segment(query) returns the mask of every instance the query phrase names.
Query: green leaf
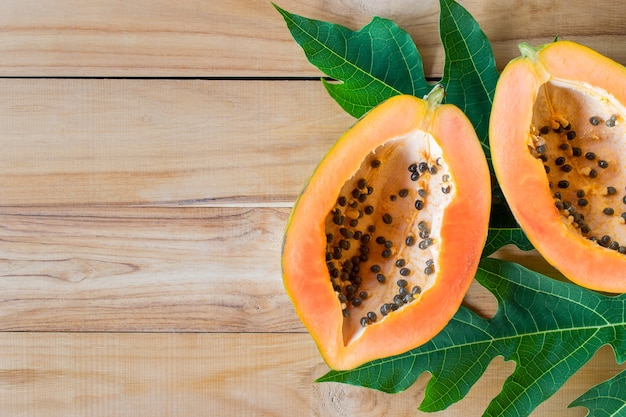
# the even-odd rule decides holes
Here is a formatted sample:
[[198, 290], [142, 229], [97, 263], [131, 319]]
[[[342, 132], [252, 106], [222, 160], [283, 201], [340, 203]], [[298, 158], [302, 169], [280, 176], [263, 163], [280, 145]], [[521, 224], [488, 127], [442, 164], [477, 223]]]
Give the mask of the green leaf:
[[626, 417], [626, 369], [612, 378], [599, 384], [592, 388], [569, 405], [571, 407], [583, 406], [590, 410], [586, 417]]
[[494, 294], [500, 304], [494, 318], [485, 319], [465, 307], [461, 308], [447, 326], [427, 344], [398, 356], [371, 362], [351, 371], [328, 373], [318, 381], [333, 381], [359, 385], [391, 393], [406, 390], [424, 371], [432, 374], [420, 409], [424, 411], [439, 411], [462, 399], [473, 385], [482, 375], [493, 358], [500, 356], [516, 362], [515, 371], [505, 380], [500, 393], [491, 401], [483, 416], [527, 416], [541, 403], [553, 394], [605, 344], [612, 345], [619, 363], [626, 361], [626, 318], [624, 314], [626, 295], [611, 297], [589, 291], [572, 284], [554, 280], [529, 270], [518, 264], [490, 258], [482, 260], [476, 277], [479, 283]]
[[490, 255], [500, 248], [509, 244], [513, 244], [523, 251], [526, 251], [534, 249], [533, 245], [530, 242], [521, 228], [493, 228], [489, 228], [487, 239], [483, 252], [482, 257], [486, 257]]
[[310, 62], [324, 73], [342, 83], [323, 82], [329, 93], [351, 116], [359, 117], [381, 102], [395, 95], [403, 93], [421, 97], [429, 92], [433, 87], [425, 79], [421, 57], [410, 35], [390, 20], [376, 17], [360, 30], [354, 31], [342, 26], [292, 14], [274, 5], [283, 17], [295, 41], [301, 46]]
[[442, 82], [447, 91], [446, 102], [454, 104], [462, 110], [472, 122], [483, 147], [486, 156], [491, 166], [491, 160], [488, 139], [489, 120], [496, 84], [499, 77], [491, 45], [477, 22], [469, 12], [453, 0], [440, 0], [440, 35], [445, 53], [445, 58]]

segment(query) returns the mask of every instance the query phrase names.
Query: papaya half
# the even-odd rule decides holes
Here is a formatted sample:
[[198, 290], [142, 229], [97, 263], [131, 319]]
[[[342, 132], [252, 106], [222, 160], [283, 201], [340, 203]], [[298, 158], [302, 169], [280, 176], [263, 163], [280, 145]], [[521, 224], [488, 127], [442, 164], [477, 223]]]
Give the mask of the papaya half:
[[523, 44], [519, 45], [522, 56], [511, 61], [504, 69], [497, 84], [490, 121], [490, 147], [495, 172], [504, 195], [516, 219], [538, 252], [568, 279], [586, 288], [606, 292], [619, 293], [626, 292], [626, 110], [626, 68], [589, 48], [570, 41], [558, 41], [536, 48]]
[[292, 209], [283, 241], [282, 264], [284, 285], [297, 313], [317, 344], [322, 356], [331, 368], [341, 370], [351, 369], [368, 361], [403, 353], [428, 341], [444, 327], [456, 312], [475, 274], [487, 234], [491, 198], [490, 177], [486, 159], [471, 123], [456, 106], [441, 103], [445, 92], [438, 86], [424, 99], [403, 95], [392, 97], [371, 110], [340, 138], [316, 168]]

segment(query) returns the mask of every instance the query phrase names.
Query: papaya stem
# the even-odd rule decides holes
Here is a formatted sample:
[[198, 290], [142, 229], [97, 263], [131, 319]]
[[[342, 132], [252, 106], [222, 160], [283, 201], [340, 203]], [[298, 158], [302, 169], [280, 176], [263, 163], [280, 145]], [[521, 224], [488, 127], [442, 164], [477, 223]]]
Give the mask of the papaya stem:
[[522, 56], [522, 57], [535, 61], [538, 59], [538, 52], [536, 48], [525, 42], [523, 42], [518, 45], [519, 50]]
[[428, 94], [423, 97], [427, 102], [428, 108], [433, 108], [441, 104], [445, 96], [445, 90], [442, 84], [436, 84], [433, 88]]

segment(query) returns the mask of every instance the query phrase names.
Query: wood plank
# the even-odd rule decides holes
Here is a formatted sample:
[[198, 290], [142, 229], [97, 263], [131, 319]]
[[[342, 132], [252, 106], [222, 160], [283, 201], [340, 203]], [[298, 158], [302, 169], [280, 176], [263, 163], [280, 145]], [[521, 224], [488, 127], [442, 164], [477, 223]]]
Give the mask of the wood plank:
[[[468, 417], [479, 416], [513, 369], [513, 365], [496, 358], [464, 400], [439, 413], [427, 414], [415, 410], [423, 398], [428, 376], [423, 374], [406, 392], [392, 395], [359, 387], [333, 383], [315, 384], [314, 380], [328, 372], [310, 338], [307, 334], [216, 334], [28, 333], [0, 333], [0, 402], [3, 414], [15, 417], [41, 415], [48, 417], [99, 416], [153, 417], [179, 415], [202, 416], [327, 416], [425, 416]], [[554, 396], [531, 415], [585, 416], [585, 409], [566, 409], [567, 405], [592, 385], [610, 377], [620, 370], [610, 349], [604, 348]]]
[[[318, 76], [319, 72], [309, 64], [291, 38], [281, 18], [268, 1], [216, 0], [205, 2], [194, 0], [139, 0], [131, 2], [99, 0], [78, 2], [71, 0], [23, 0], [18, 2], [4, 0], [0, 20], [0, 76], [134, 76], [143, 77], [186, 76], [197, 77], [218, 76]], [[611, 7], [598, 7], [597, 3], [581, 0], [551, 3], [549, 9], [542, 0], [530, 0], [521, 5], [515, 1], [486, 2], [479, 0], [462, 0], [462, 4], [473, 14], [491, 40], [500, 67], [517, 54], [517, 45], [521, 40], [539, 44], [551, 41], [556, 36], [583, 42], [626, 64], [626, 52], [622, 46], [626, 40], [621, 20], [615, 12], [623, 2], [613, 2]], [[437, 35], [438, 5], [437, 0], [382, 2], [374, 0], [342, 2], [282, 0], [280, 6], [294, 13], [345, 25], [353, 29], [359, 28], [376, 15], [391, 18], [412, 35], [423, 56], [428, 76], [441, 76], [443, 55]]]
[[0, 124], [1, 136], [0, 171], [1, 205], [115, 204], [168, 205], [203, 205], [255, 203], [291, 204], [315, 166], [344, 130], [354, 123], [354, 119], [341, 110], [317, 81], [236, 81], [89, 79], [0, 79]]
[[249, 332], [304, 331], [283, 289], [280, 271], [280, 245], [289, 209], [257, 208], [189, 208], [185, 209], [155, 208], [111, 208], [93, 209], [77, 208], [28, 210], [22, 209], [0, 209], [0, 274], [3, 290], [0, 296], [0, 330], [111, 331], [204, 331]]

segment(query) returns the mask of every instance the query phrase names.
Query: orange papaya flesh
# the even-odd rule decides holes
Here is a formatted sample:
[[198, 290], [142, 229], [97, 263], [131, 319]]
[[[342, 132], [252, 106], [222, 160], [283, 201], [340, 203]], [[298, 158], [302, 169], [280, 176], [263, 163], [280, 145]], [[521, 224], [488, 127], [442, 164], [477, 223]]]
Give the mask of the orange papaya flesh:
[[506, 66], [497, 84], [490, 122], [490, 147], [496, 176], [514, 216], [537, 250], [568, 279], [584, 287], [600, 291], [616, 293], [626, 292], [626, 113], [626, 68], [594, 51], [579, 44], [567, 41], [558, 41], [535, 49], [525, 44], [520, 45], [522, 57], [515, 59]]
[[325, 361], [333, 369], [350, 369], [369, 361], [405, 352], [430, 340], [446, 325], [458, 308], [475, 274], [487, 233], [491, 198], [489, 172], [484, 154], [470, 122], [459, 109], [451, 105], [441, 105], [442, 90], [436, 87], [426, 100], [406, 95], [393, 97], [370, 111], [339, 139], [314, 172], [292, 210], [285, 235], [282, 262], [284, 285], [300, 318], [316, 342]]

